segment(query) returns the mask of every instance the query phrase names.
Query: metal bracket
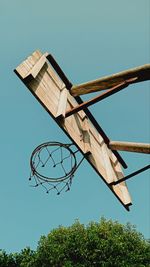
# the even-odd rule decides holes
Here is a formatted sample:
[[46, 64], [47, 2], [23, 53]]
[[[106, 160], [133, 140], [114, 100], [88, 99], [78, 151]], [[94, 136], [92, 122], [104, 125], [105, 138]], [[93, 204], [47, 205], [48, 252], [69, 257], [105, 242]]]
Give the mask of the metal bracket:
[[91, 105], [92, 105], [112, 95], [122, 90], [128, 86], [131, 82], [136, 81], [134, 80], [138, 78], [136, 77], [131, 79], [126, 80], [115, 86], [110, 89], [109, 89], [105, 92], [99, 95], [98, 96], [91, 99], [82, 103], [66, 112], [65, 117], [68, 117], [72, 115], [81, 110], [83, 110]]
[[133, 177], [149, 169], [150, 168], [150, 164], [148, 165], [147, 165], [144, 167], [134, 172], [133, 172], [130, 174], [126, 176], [121, 179], [117, 180], [119, 181], [114, 181], [114, 182], [110, 184], [112, 185], [116, 185]]

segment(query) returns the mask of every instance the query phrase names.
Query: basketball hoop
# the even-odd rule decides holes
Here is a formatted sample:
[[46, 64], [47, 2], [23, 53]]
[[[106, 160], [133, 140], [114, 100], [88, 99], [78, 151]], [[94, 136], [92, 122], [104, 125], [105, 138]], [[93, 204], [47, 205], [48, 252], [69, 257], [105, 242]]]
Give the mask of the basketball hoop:
[[[144, 167], [125, 176], [122, 168], [128, 168], [118, 151], [123, 151], [150, 154], [150, 144], [139, 143], [110, 140], [91, 112], [88, 107], [101, 101], [123, 90], [132, 84], [150, 80], [150, 63], [107, 76], [101, 77], [95, 80], [76, 85], [71, 83], [57, 62], [52, 55], [47, 52], [43, 54], [38, 49], [14, 70], [17, 75], [45, 109], [58, 125], [71, 140], [72, 144], [62, 144], [58, 142], [48, 142], [40, 145], [32, 153], [30, 161], [31, 169], [30, 179], [35, 184], [31, 186], [36, 187], [40, 185], [45, 188], [48, 194], [50, 190], [55, 189], [58, 195], [63, 190], [69, 191], [70, 189], [75, 172], [82, 161], [85, 158], [91, 166], [102, 179], [124, 207], [128, 210], [132, 203], [130, 195], [125, 181], [130, 178], [135, 176], [149, 169], [150, 165]], [[83, 101], [80, 96], [89, 93], [97, 92], [106, 90], [90, 100]], [[84, 155], [81, 160], [76, 154], [79, 150]], [[78, 150], [72, 148], [73, 145], [77, 146]]]
[[41, 144], [37, 147], [36, 147], [32, 153], [30, 160], [31, 173], [29, 179], [30, 181], [34, 179], [34, 185], [30, 185], [33, 187], [36, 187], [40, 185], [45, 188], [47, 193], [52, 190], [56, 190], [58, 195], [64, 190], [69, 191], [71, 186], [74, 175], [75, 172], [81, 163], [83, 161], [84, 157], [77, 163], [76, 153], [80, 150], [73, 151], [70, 147], [75, 145], [73, 144], [65, 144], [58, 142], [48, 142]]

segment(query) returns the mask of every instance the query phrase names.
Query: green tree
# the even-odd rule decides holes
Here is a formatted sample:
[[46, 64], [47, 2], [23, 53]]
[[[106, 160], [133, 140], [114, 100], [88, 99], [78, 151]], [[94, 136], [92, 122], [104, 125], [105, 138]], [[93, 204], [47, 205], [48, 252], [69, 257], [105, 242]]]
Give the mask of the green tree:
[[16, 263], [16, 261], [13, 255], [14, 254], [7, 254], [4, 250], [0, 250], [0, 267], [18, 267]]
[[128, 223], [125, 227], [117, 222], [106, 221], [103, 217], [99, 223], [91, 222], [89, 225], [85, 226], [77, 221], [70, 227], [60, 227], [50, 232], [47, 237], [43, 236], [40, 240], [38, 244], [35, 267], [48, 267], [52, 266], [57, 267], [69, 267], [74, 266], [79, 267], [84, 266], [91, 267], [95, 266], [98, 267], [102, 266], [103, 267], [107, 266], [110, 267], [127, 267], [136, 266], [134, 267], [150, 266], [150, 246], [149, 242], [145, 240], [141, 234], [137, 232], [135, 228]]
[[29, 248], [25, 248], [19, 253], [15, 253], [8, 254], [5, 252], [6, 251], [0, 250], [0, 267], [34, 267], [34, 261], [36, 253]]
[[3, 251], [0, 252], [0, 267], [75, 267], [137, 267], [150, 267], [150, 242], [144, 239], [142, 235], [136, 231], [135, 227], [129, 224], [121, 225], [120, 223], [109, 220], [108, 221], [102, 218], [99, 223], [91, 222], [86, 226], [77, 221], [71, 227], [65, 227], [61, 226], [53, 230], [46, 236], [41, 237], [36, 251], [32, 251], [30, 248], [26, 248], [19, 253], [12, 254], [8, 255]]

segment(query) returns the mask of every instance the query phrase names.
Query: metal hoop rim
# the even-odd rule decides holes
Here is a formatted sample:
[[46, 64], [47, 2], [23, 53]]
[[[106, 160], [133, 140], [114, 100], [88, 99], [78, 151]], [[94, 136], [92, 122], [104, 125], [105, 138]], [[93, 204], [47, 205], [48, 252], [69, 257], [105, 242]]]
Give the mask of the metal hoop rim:
[[[65, 144], [58, 142], [54, 141], [50, 141], [48, 142], [42, 143], [34, 149], [31, 155], [30, 160], [30, 165], [32, 174], [39, 178], [40, 179], [47, 182], [60, 182], [65, 180], [73, 176], [74, 172], [76, 171], [77, 165], [77, 160], [75, 154], [70, 148], [71, 145], [75, 145], [73, 143], [69, 144]], [[69, 151], [74, 160], [74, 164], [71, 170], [65, 175], [58, 178], [50, 177], [45, 176], [41, 174], [35, 169], [34, 162], [34, 157], [36, 157], [37, 153], [41, 151], [44, 147], [48, 147], [46, 146], [58, 146], [63, 147]]]

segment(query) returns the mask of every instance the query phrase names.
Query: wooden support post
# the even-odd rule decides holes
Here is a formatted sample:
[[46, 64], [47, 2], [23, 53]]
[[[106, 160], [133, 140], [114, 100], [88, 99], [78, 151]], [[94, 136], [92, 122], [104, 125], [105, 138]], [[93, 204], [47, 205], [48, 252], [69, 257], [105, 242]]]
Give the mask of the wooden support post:
[[92, 99], [82, 103], [82, 104], [79, 105], [73, 108], [66, 112], [65, 117], [68, 117], [73, 114], [85, 108], [86, 106], [86, 108], [91, 105], [95, 104], [95, 103], [104, 99], [116, 93], [125, 88], [129, 85], [129, 81], [125, 81], [117, 85], [98, 96], [93, 98]]
[[141, 153], [150, 154], [150, 144], [141, 143], [125, 142], [114, 141], [110, 141], [108, 146], [109, 146], [110, 149], [115, 150], [126, 151], [130, 152], [134, 152]]
[[108, 76], [106, 76], [96, 80], [87, 82], [82, 84], [76, 85], [75, 85], [70, 89], [70, 93], [74, 96], [77, 96], [90, 93], [108, 89], [119, 84], [128, 79], [129, 79], [133, 78], [132, 83], [142, 82], [140, 81], [150, 80], [150, 64], [145, 64], [145, 65], [134, 68], [124, 71]]

